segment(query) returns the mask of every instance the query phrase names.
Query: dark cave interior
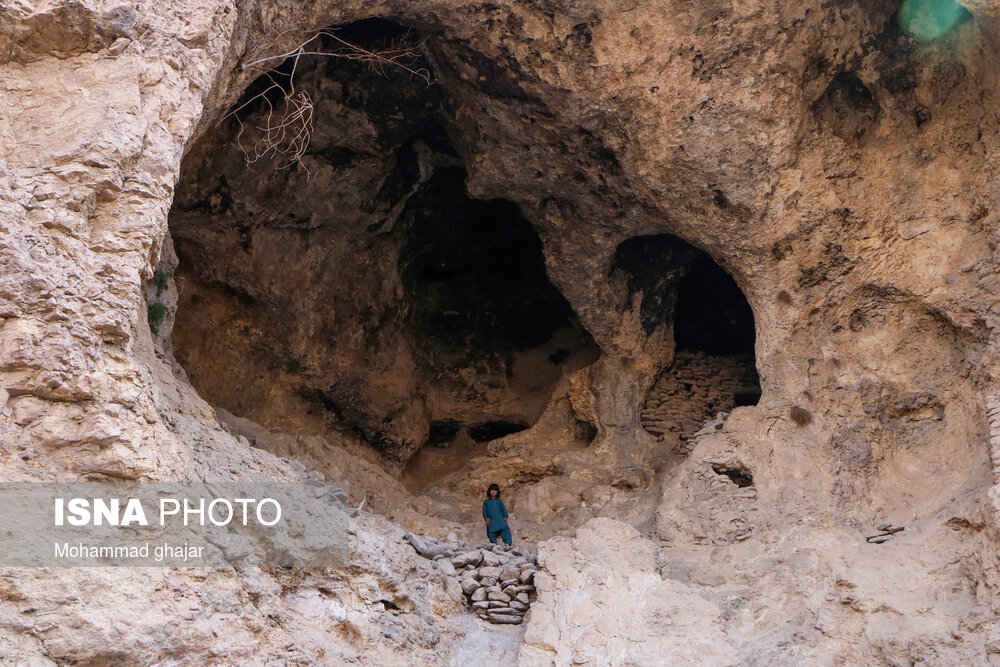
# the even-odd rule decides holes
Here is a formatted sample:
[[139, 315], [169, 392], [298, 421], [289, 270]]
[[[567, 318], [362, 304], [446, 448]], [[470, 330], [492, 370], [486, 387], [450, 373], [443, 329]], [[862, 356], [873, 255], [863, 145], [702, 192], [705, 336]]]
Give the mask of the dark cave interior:
[[[248, 165], [243, 150], [261, 140], [268, 116], [290, 89], [291, 62], [252, 83], [234, 107], [240, 112], [221, 121], [186, 154], [169, 222], [176, 254], [177, 314], [167, 345], [207, 402], [273, 429], [348, 437], [372, 447], [396, 471], [426, 444], [438, 449], [456, 446], [468, 457], [491, 441], [535, 424], [561, 375], [593, 362], [601, 353], [562, 294], [548, 278], [539, 233], [513, 201], [475, 199], [466, 192], [467, 174], [453, 138], [444, 91], [412, 72], [429, 70], [429, 62], [416, 54], [401, 67], [379, 66], [349, 58], [307, 56], [294, 67], [294, 88], [307, 91], [315, 114], [308, 147], [294, 159], [277, 150]], [[615, 252], [610, 276], [623, 275], [630, 294], [642, 293], [641, 320], [647, 331], [672, 325], [678, 356], [664, 374], [693, 358], [724, 359], [723, 374], [740, 376], [691, 409], [707, 413], [756, 402], [760, 392], [753, 361], [754, 325], [751, 309], [733, 278], [701, 250], [670, 234], [628, 238]], [[423, 48], [421, 35], [388, 21], [372, 19], [336, 30], [337, 38], [370, 50]], [[324, 47], [335, 51], [342, 45], [325, 37]]]

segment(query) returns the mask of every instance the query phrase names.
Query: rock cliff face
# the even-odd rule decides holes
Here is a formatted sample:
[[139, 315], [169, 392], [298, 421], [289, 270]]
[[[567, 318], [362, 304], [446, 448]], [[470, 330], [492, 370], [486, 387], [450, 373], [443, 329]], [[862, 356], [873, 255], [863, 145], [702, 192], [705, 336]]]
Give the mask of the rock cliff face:
[[[399, 663], [650, 664], [664, 655], [695, 663], [1000, 663], [1000, 493], [989, 441], [997, 394], [999, 182], [991, 155], [1000, 150], [1000, 50], [995, 1], [763, 2], [506, 2], [230, 0], [115, 3], [0, 1], [0, 447], [4, 480], [297, 479], [308, 469], [351, 482], [352, 495], [370, 502], [353, 524], [351, 567], [319, 571], [4, 570], [1, 654], [35, 663]], [[404, 541], [405, 530], [479, 539], [478, 499], [491, 480], [504, 485], [517, 540], [538, 541], [537, 600], [517, 627], [482, 624], [438, 568]], [[254, 62], [289, 52], [324, 28], [364, 48], [403, 48], [408, 69], [310, 55], [270, 75], [312, 110], [311, 138], [295, 160], [281, 151], [245, 165], [269, 108], [285, 108]], [[878, 523], [907, 527], [881, 544], [864, 542]]]

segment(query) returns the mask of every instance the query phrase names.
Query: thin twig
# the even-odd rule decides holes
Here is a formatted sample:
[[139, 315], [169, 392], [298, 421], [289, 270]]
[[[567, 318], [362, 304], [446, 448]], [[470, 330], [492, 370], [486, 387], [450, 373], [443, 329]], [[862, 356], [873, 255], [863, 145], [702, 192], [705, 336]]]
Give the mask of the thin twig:
[[[288, 165], [300, 163], [307, 151], [313, 128], [314, 104], [308, 92], [295, 90], [295, 76], [302, 56], [317, 56], [339, 58], [365, 63], [374, 71], [386, 77], [386, 67], [395, 67], [423, 79], [429, 85], [431, 81], [430, 70], [418, 66], [425, 42], [404, 46], [409, 38], [409, 32], [394, 45], [381, 50], [372, 51], [346, 41], [330, 30], [321, 30], [286, 53], [258, 58], [242, 66], [244, 71], [277, 61], [283, 63], [291, 59], [292, 67], [285, 86], [276, 80], [277, 68], [271, 67], [262, 74], [271, 83], [265, 89], [228, 113], [225, 118], [232, 116], [238, 123], [236, 141], [247, 165], [281, 154], [289, 156]], [[262, 134], [250, 147], [244, 144], [245, 125], [239, 113], [261, 99], [268, 107], [262, 123], [254, 127]], [[322, 51], [307, 47], [323, 37], [329, 38], [341, 46], [342, 51]], [[268, 96], [277, 89], [281, 93], [281, 100], [277, 109]]]

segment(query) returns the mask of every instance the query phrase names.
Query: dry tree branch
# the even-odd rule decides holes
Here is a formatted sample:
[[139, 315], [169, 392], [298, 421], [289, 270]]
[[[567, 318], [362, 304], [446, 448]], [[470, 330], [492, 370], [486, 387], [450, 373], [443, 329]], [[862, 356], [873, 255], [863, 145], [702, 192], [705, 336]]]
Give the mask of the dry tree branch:
[[[413, 76], [421, 77], [429, 85], [431, 81], [430, 70], [419, 65], [425, 43], [408, 44], [409, 32], [392, 45], [380, 50], [369, 50], [340, 38], [333, 30], [320, 30], [290, 51], [276, 55], [259, 57], [241, 67], [245, 71], [275, 62], [280, 64], [291, 60], [292, 66], [284, 86], [275, 78], [278, 66], [269, 66], [262, 75], [271, 83], [266, 88], [229, 112], [226, 117], [234, 117], [239, 125], [236, 140], [247, 165], [281, 154], [289, 156], [287, 167], [300, 162], [308, 148], [313, 127], [314, 105], [308, 92], [295, 90], [295, 75], [302, 56], [320, 56], [346, 59], [367, 64], [371, 70], [386, 76], [386, 67], [397, 67]], [[267, 112], [261, 124], [254, 127], [261, 135], [249, 146], [244, 143], [245, 125], [239, 114], [260, 99], [267, 105]], [[333, 41], [340, 47], [335, 51], [323, 51], [309, 46], [325, 37]], [[280, 100], [276, 107], [268, 96], [275, 90], [280, 92]]]

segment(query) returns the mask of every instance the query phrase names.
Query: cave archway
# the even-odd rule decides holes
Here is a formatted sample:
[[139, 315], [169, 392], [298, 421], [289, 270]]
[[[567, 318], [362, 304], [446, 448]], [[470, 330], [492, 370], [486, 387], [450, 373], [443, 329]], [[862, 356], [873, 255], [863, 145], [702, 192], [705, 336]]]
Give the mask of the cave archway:
[[[285, 433], [318, 435], [363, 454], [377, 453], [380, 463], [397, 473], [421, 449], [452, 448], [448, 455], [468, 457], [484, 449], [488, 441], [530, 426], [539, 418], [560, 376], [594, 360], [598, 350], [564, 297], [547, 277], [540, 236], [514, 203], [502, 199], [478, 200], [467, 194], [465, 169], [449, 135], [449, 117], [440, 89], [412, 72], [429, 70], [431, 64], [419, 54], [403, 68], [378, 67], [348, 58], [303, 57], [295, 66], [295, 90], [308, 91], [313, 117], [308, 144], [295, 152], [265, 151], [247, 165], [282, 99], [293, 69], [286, 65], [249, 87], [233, 108], [239, 110], [203, 136], [185, 157], [169, 222], [178, 261], [161, 266], [169, 287], [152, 298], [175, 314], [157, 332], [201, 395], [215, 407]], [[366, 50], [418, 48], [421, 36], [387, 20], [367, 20], [335, 33]], [[322, 470], [322, 451], [276, 450], [276, 454], [300, 457]]]
[[686, 441], [709, 420], [738, 406], [756, 405], [761, 394], [754, 353], [755, 327], [752, 309], [734, 279], [704, 251], [674, 235], [658, 234], [630, 238], [619, 244], [612, 261], [612, 273], [624, 274], [630, 295], [641, 292], [640, 320], [647, 333], [669, 325], [673, 332], [675, 347], [673, 357], [646, 396], [641, 413], [642, 426], [653, 435], [675, 434]]

